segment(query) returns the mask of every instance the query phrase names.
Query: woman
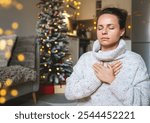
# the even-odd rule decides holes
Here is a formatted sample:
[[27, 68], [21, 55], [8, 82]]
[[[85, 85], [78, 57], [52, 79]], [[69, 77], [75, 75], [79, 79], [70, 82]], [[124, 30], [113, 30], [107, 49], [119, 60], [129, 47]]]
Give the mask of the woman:
[[[141, 56], [133, 52], [126, 50], [126, 46], [125, 41], [121, 38], [125, 32], [125, 26], [127, 15], [127, 11], [117, 8], [106, 8], [100, 12], [97, 22], [97, 36], [98, 40], [94, 42], [93, 51], [88, 52], [82, 55], [75, 66], [74, 65], [74, 70], [70, 77], [66, 79], [66, 84], [65, 95], [68, 100], [78, 100], [78, 105], [85, 105], [108, 106], [119, 106], [125, 105], [129, 106], [134, 105], [140, 106], [141, 105], [149, 105], [150, 85], [149, 77], [147, 71], [145, 64]], [[118, 63], [115, 64], [116, 61], [119, 61], [123, 64], [121, 65]]]

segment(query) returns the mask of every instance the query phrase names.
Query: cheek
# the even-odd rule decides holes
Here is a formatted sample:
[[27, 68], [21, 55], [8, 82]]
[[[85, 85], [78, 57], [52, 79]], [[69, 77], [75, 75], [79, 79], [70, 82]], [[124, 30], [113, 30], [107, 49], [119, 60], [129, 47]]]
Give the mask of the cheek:
[[114, 32], [110, 33], [110, 36], [113, 38], [120, 38], [121, 37], [121, 33], [119, 32]]
[[101, 37], [101, 32], [99, 31], [97, 31], [97, 36], [98, 38]]

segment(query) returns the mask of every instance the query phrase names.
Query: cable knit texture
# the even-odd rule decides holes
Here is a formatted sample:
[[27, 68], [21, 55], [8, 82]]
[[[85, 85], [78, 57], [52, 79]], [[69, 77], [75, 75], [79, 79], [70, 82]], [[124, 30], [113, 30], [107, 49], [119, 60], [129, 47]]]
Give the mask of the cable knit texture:
[[[121, 39], [119, 44], [117, 48], [113, 50], [104, 52], [100, 50], [100, 45], [98, 40], [94, 42], [93, 49], [93, 50], [82, 55], [73, 69], [74, 69], [73, 72], [70, 77], [67, 78], [66, 83], [65, 95], [68, 100], [78, 100], [78, 105], [91, 106], [140, 106], [144, 105], [145, 106], [149, 105], [150, 99], [150, 82], [146, 67], [144, 62], [141, 56], [133, 52], [126, 50], [126, 46], [125, 41]], [[118, 60], [122, 62], [122, 66], [123, 66], [120, 70], [115, 79], [111, 84], [102, 83], [96, 76], [92, 67], [93, 64], [102, 61], [105, 63], [110, 64], [114, 62], [114, 61]]]

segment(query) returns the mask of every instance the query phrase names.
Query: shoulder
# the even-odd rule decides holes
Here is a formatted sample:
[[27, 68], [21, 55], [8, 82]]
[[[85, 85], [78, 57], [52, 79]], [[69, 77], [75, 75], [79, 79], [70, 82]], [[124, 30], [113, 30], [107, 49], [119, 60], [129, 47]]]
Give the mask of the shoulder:
[[132, 62], [134, 64], [139, 64], [137, 65], [141, 64], [143, 65], [144, 64], [145, 64], [143, 59], [141, 55], [132, 51], [127, 51], [126, 54], [126, 60], [128, 60], [128, 62]]
[[79, 60], [91, 59], [91, 57], [93, 57], [92, 51], [88, 51], [90, 52], [87, 52], [83, 54], [80, 56]]

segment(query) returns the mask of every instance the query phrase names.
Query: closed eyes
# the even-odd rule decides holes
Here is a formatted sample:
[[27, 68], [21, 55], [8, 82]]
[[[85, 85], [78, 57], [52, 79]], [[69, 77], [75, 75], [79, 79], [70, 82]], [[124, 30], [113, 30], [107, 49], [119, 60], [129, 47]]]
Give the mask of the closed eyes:
[[[115, 29], [114, 25], [110, 24], [109, 26], [108, 24], [106, 28], [111, 30]], [[105, 27], [101, 25], [99, 27], [98, 25], [98, 30], [103, 30]]]

